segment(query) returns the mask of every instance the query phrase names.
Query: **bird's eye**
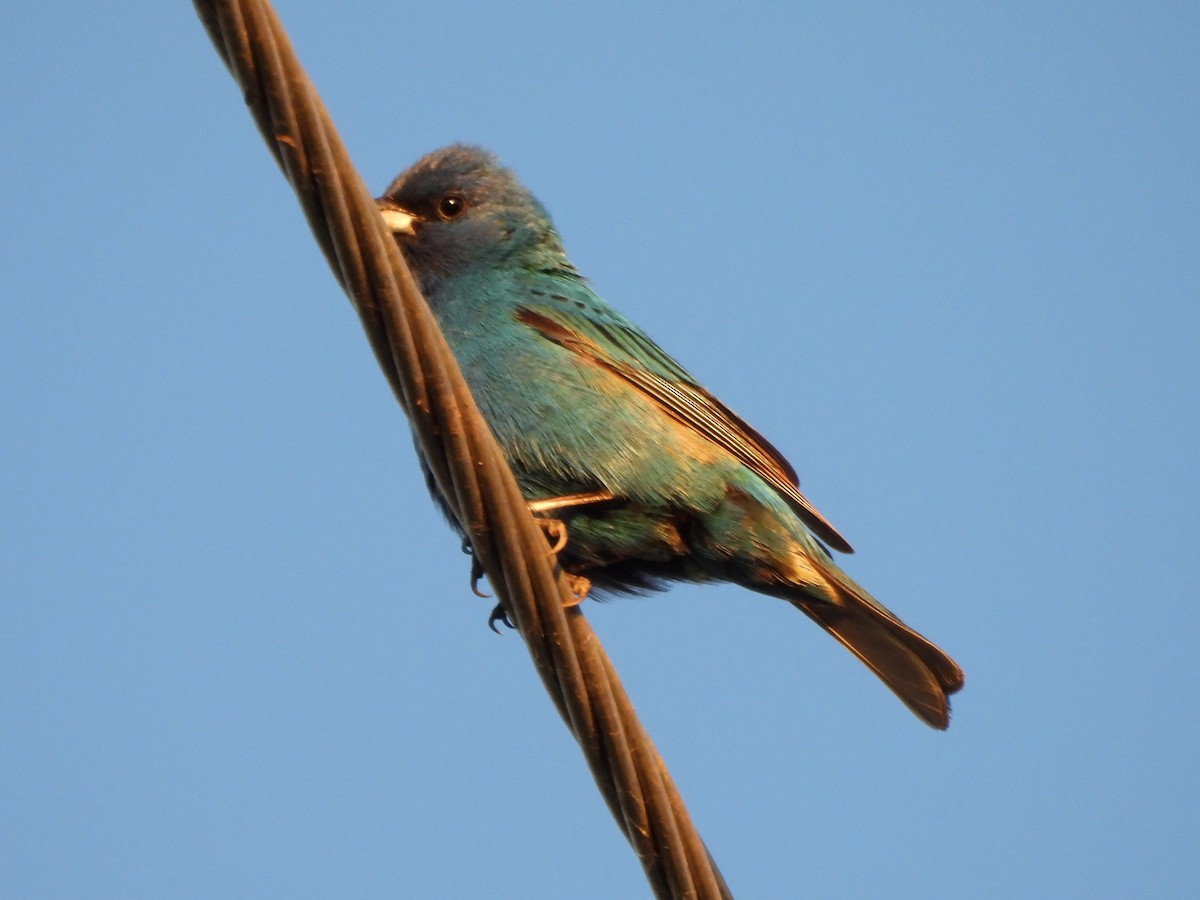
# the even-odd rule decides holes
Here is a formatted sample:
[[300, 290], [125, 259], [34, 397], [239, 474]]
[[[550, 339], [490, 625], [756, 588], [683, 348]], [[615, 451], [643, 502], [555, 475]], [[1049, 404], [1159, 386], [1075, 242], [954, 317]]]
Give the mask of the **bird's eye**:
[[467, 205], [465, 199], [458, 195], [447, 195], [440, 200], [437, 207], [437, 212], [440, 218], [446, 221], [452, 220], [462, 214], [466, 209]]

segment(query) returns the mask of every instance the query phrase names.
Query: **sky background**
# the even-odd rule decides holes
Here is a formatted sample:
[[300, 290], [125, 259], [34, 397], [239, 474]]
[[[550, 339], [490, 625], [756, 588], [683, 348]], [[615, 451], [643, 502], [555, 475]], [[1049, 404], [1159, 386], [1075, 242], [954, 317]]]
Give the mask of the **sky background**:
[[[826, 4], [605, 4], [583, 12], [556, 4], [280, 3], [278, 9], [366, 181], [377, 192], [419, 155], [457, 139], [493, 148], [551, 209], [573, 259], [604, 297], [628, 314], [793, 460], [808, 495], [857, 547], [848, 572], [962, 663], [968, 677], [945, 735], [923, 727], [859, 664], [788, 605], [731, 587], [693, 587], [586, 608], [735, 894], [741, 897], [1195, 897], [1200, 890], [1198, 465], [1200, 425], [1200, 12], [1190, 3]], [[190, 3], [6, 5], [0, 17], [5, 223], [0, 262], [0, 894], [9, 897], [639, 897], [646, 883], [515, 636], [490, 633], [487, 602], [468, 591], [468, 562], [426, 495], [402, 413]]]

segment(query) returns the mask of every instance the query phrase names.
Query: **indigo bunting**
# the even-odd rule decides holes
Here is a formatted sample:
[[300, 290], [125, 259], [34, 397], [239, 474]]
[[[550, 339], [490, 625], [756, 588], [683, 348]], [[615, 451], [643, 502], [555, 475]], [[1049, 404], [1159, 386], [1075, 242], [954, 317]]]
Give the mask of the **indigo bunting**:
[[634, 592], [662, 587], [664, 583], [728, 581], [787, 601], [809, 616], [867, 665], [916, 715], [935, 728], [947, 728], [950, 695], [962, 687], [964, 675], [952, 659], [871, 597], [834, 563], [826, 546], [851, 553], [849, 544], [800, 492], [795, 471], [773, 446], [709, 392], [630, 320], [604, 302], [572, 265], [546, 210], [497, 158], [478, 147], [454, 145], [427, 155], [395, 179], [377, 203], [445, 334], [483, 416], [491, 427], [533, 512], [566, 527], [566, 540], [557, 557], [563, 569], [602, 592]]

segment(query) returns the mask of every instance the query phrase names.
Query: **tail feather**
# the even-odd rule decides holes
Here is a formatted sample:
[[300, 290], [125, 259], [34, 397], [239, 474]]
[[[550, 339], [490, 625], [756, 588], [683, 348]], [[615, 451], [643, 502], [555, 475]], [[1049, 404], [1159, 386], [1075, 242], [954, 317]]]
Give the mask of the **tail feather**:
[[964, 675], [958, 665], [938, 647], [902, 622], [839, 571], [834, 571], [833, 585], [836, 600], [817, 599], [808, 593], [790, 598], [792, 602], [868, 666], [916, 715], [933, 727], [942, 730], [948, 728], [950, 713], [949, 696], [963, 687]]

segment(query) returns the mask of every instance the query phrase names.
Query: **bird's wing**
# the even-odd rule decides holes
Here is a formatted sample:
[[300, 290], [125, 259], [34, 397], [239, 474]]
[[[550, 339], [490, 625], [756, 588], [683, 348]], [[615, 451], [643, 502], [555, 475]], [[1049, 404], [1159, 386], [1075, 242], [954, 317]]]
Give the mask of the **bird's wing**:
[[731, 453], [781, 495], [813, 533], [833, 548], [850, 554], [852, 547], [800, 492], [797, 473], [777, 449], [703, 387], [632, 322], [600, 300], [584, 283], [564, 284], [560, 290], [530, 291], [515, 313], [519, 320], [555, 343], [623, 379], [658, 404], [672, 418]]

